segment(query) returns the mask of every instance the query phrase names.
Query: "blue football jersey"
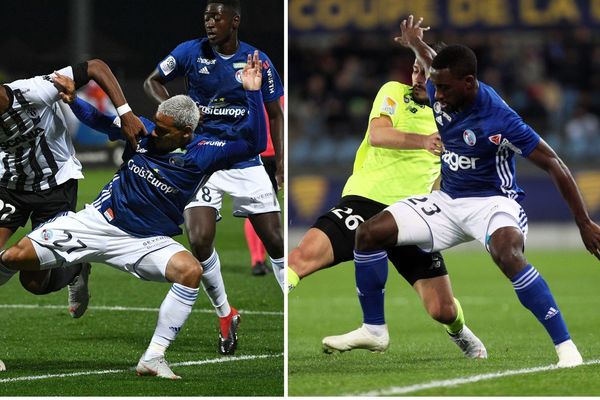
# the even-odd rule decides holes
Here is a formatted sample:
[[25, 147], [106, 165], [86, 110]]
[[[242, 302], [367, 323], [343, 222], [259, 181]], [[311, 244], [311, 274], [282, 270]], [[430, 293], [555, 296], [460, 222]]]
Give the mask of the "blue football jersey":
[[435, 88], [432, 82], [428, 80], [427, 89], [436, 122], [445, 150], [442, 156], [441, 179], [441, 190], [453, 198], [466, 197], [485, 197], [499, 195], [513, 199], [519, 202], [524, 199], [524, 192], [517, 184], [516, 178], [514, 153], [526, 157], [532, 152], [540, 141], [540, 137], [532, 128], [527, 125], [515, 111], [511, 109], [491, 87], [479, 81], [479, 89], [475, 102], [467, 109], [460, 112], [450, 113], [443, 110], [439, 102], [435, 102]]
[[[244, 42], [240, 42], [238, 51], [230, 57], [225, 58], [216, 53], [210, 45], [207, 38], [202, 38], [184, 42], [179, 45], [163, 60], [158, 65], [158, 70], [163, 79], [168, 82], [176, 77], [185, 77], [188, 95], [197, 102], [203, 114], [202, 130], [204, 134], [220, 139], [237, 136], [238, 129], [248, 111], [248, 106], [241, 82], [241, 72], [246, 63], [248, 54], [252, 54], [256, 48]], [[263, 81], [261, 91], [265, 102], [278, 101], [283, 94], [283, 88], [279, 75], [267, 55], [259, 51], [259, 56], [263, 64]], [[251, 166], [261, 165], [260, 157], [256, 156], [244, 162], [236, 164], [233, 168], [243, 168]]]
[[[211, 136], [196, 134], [185, 149], [180, 149], [167, 153], [161, 152], [154, 148], [154, 138], [149, 135], [141, 138], [135, 150], [128, 144], [123, 156], [123, 163], [112, 179], [102, 190], [93, 204], [104, 216], [109, 223], [134, 236], [140, 237], [159, 236], [174, 236], [182, 232], [179, 226], [183, 223], [183, 210], [200, 186], [205, 183], [215, 170], [230, 168], [233, 164], [265, 150], [267, 138], [260, 91], [248, 92], [249, 113], [243, 125], [239, 125], [238, 136], [234, 139], [216, 139]], [[123, 139], [120, 131], [118, 118], [101, 113], [83, 100], [78, 99], [71, 107], [77, 117], [84, 123], [92, 128], [108, 134], [111, 139]], [[149, 134], [154, 130], [155, 124], [145, 118], [141, 118]]]

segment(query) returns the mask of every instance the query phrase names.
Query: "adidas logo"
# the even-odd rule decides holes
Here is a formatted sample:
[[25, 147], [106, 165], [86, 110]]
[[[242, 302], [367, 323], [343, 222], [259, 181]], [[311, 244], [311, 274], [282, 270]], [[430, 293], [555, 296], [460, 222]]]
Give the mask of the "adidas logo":
[[204, 74], [210, 74], [210, 73], [207, 67], [206, 66], [202, 68], [199, 71], [199, 73]]
[[546, 320], [548, 320], [553, 317], [559, 314], [559, 311], [552, 307], [551, 306], [547, 313], [545, 317], [543, 318]]

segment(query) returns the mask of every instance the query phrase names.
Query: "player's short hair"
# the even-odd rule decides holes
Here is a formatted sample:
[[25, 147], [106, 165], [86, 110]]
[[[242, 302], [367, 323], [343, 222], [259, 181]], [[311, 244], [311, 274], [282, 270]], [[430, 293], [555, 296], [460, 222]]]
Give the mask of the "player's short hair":
[[234, 11], [234, 13], [241, 16], [241, 7], [240, 0], [208, 0], [207, 5], [210, 4], [222, 4], [227, 8], [229, 8]]
[[469, 47], [462, 45], [448, 45], [440, 50], [434, 58], [431, 67], [438, 70], [448, 68], [453, 75], [460, 78], [470, 75], [477, 76], [477, 59], [475, 54]]
[[180, 129], [190, 126], [193, 132], [198, 125], [200, 117], [199, 109], [195, 102], [188, 95], [176, 95], [160, 103], [157, 112], [159, 113], [173, 118], [174, 126]]

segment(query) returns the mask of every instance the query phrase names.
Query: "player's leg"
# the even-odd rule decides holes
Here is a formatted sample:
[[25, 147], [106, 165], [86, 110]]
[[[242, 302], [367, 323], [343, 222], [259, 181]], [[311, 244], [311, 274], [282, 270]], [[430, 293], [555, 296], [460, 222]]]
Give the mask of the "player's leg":
[[274, 274], [283, 291], [285, 286], [284, 253], [284, 243], [281, 222], [281, 215], [279, 211], [256, 214], [250, 214], [248, 217], [254, 228], [258, 236], [264, 244], [269, 255]]
[[443, 256], [438, 252], [429, 253], [421, 250], [416, 246], [397, 246], [387, 250], [389, 260], [394, 266], [400, 275], [412, 286], [419, 296], [428, 314], [435, 320], [443, 325], [450, 338], [461, 350], [467, 358], [487, 358], [487, 352], [481, 340], [466, 326], [463, 311], [459, 301], [454, 296]]
[[[10, 280], [18, 271], [5, 267], [0, 263], [0, 286], [4, 284]], [[10, 229], [4, 227], [0, 227], [0, 248], [3, 248], [14, 232]]]
[[432, 233], [428, 224], [423, 218], [410, 207], [402, 202], [398, 202], [363, 223], [358, 227], [356, 235], [354, 255], [356, 284], [360, 303], [363, 314], [363, 325], [358, 329], [343, 335], [327, 337], [323, 339], [323, 346], [325, 351], [347, 351], [356, 348], [368, 349], [372, 351], [385, 351], [389, 345], [389, 336], [384, 314], [384, 294], [388, 271], [388, 259], [387, 252], [383, 249], [405, 244], [414, 244], [429, 248], [433, 245]]
[[544, 327], [554, 343], [559, 358], [558, 367], [572, 367], [582, 364], [583, 359], [572, 341], [561, 312], [547, 284], [540, 274], [527, 260], [523, 252], [524, 246], [524, 235], [518, 221], [515, 216], [505, 213], [497, 213], [490, 219], [487, 237], [489, 237], [487, 244], [493, 260], [500, 268], [506, 277], [510, 279], [517, 295], [523, 306], [530, 310]]
[[[23, 287], [35, 295], [42, 295], [58, 291], [68, 286], [69, 313], [74, 318], [80, 318], [88, 308], [89, 300], [88, 281], [91, 267], [89, 263], [66, 266], [45, 271], [35, 272], [21, 272], [20, 279]], [[78, 183], [76, 179], [72, 179], [56, 187], [28, 195], [28, 200], [32, 207], [31, 220], [34, 230], [47, 221], [53, 219], [58, 215], [76, 210]]]
[[219, 172], [213, 174], [207, 184], [199, 190], [194, 200], [187, 205], [184, 214], [185, 226], [193, 255], [200, 261], [204, 270], [201, 283], [219, 318], [219, 324], [220, 330], [218, 351], [222, 354], [233, 354], [237, 346], [237, 327], [240, 321], [239, 312], [229, 304], [225, 286], [221, 272], [221, 267], [219, 255], [213, 245], [216, 233], [216, 222], [220, 217], [219, 212], [222, 202], [223, 191], [215, 185], [220, 185]]
[[[197, 298], [202, 272], [202, 267], [200, 263], [192, 254], [176, 245], [172, 245], [158, 251], [150, 253], [137, 264], [140, 275], [150, 273], [160, 265], [164, 268], [164, 277], [173, 284], [162, 303], [159, 310], [157, 324], [149, 346], [139, 361], [135, 371], [139, 375], [151, 375], [169, 379], [179, 379], [180, 377], [173, 373], [165, 359], [165, 353], [167, 349], [176, 338], [190, 314]], [[166, 268], [164, 265], [167, 257]]]
[[353, 253], [356, 229], [360, 223], [376, 214], [385, 208], [383, 204], [358, 196], [344, 196], [338, 204], [326, 213], [318, 218], [311, 228], [307, 231], [297, 247], [288, 254], [288, 266], [287, 270], [288, 290], [292, 290], [305, 277], [321, 269], [327, 268], [353, 259]]
[[244, 222], [244, 233], [251, 258], [251, 270], [253, 276], [263, 276], [269, 272], [269, 268], [265, 265], [266, 255], [266, 250], [262, 242], [256, 233], [251, 223], [247, 217]]

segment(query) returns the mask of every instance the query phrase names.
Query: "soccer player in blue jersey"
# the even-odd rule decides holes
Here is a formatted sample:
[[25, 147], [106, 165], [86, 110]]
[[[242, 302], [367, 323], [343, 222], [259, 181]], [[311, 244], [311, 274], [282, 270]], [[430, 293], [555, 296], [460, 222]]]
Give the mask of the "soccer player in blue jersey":
[[[165, 351], [178, 334], [189, 315], [197, 296], [203, 269], [199, 261], [171, 236], [180, 234], [184, 208], [189, 200], [212, 173], [263, 151], [266, 146], [265, 122], [263, 116], [261, 86], [262, 76], [260, 56], [255, 52], [253, 58], [249, 56], [240, 77], [247, 96], [248, 114], [239, 125], [236, 139], [219, 140], [200, 134], [194, 134], [200, 117], [198, 108], [192, 99], [184, 95], [176, 96], [160, 103], [153, 122], [142, 118], [146, 131], [152, 133], [140, 139], [136, 148], [129, 145], [123, 155], [124, 162], [111, 181], [104, 187], [95, 201], [77, 213], [70, 212], [40, 226], [12, 247], [0, 253], [0, 262], [5, 268], [33, 271], [64, 267], [83, 262], [100, 262], [130, 273], [140, 279], [173, 282], [172, 286], [160, 308], [157, 326], [149, 346], [136, 367], [137, 375], [155, 375], [163, 378], [178, 379], [165, 361]], [[55, 80], [65, 88], [64, 100], [72, 103], [71, 107], [76, 116], [91, 127], [108, 134], [111, 139], [122, 139], [119, 117], [105, 115], [80, 99], [75, 100], [73, 80], [59, 74]]]
[[[245, 62], [246, 54], [253, 52], [256, 48], [238, 39], [238, 29], [241, 19], [240, 0], [208, 0], [204, 14], [204, 23], [207, 36], [181, 43], [162, 61], [146, 80], [144, 86], [147, 94], [158, 103], [170, 97], [165, 84], [177, 77], [184, 77], [188, 95], [196, 101], [202, 112], [204, 134], [220, 138], [235, 136], [239, 125], [248, 111], [248, 106], [238, 78]], [[228, 332], [232, 329], [232, 321], [240, 321], [237, 311], [229, 305], [222, 277], [219, 257], [213, 245], [216, 233], [216, 223], [221, 217], [219, 213], [224, 194], [229, 194], [233, 199], [233, 216], [249, 218], [269, 254], [274, 273], [283, 291], [284, 273], [284, 246], [278, 200], [259, 157], [255, 156], [241, 162], [229, 169], [215, 173], [185, 208], [185, 226], [193, 254], [201, 261], [205, 271], [202, 283], [220, 319], [220, 337], [219, 351], [223, 354], [232, 354], [236, 344], [230, 340]], [[279, 100], [283, 93], [282, 83], [272, 63], [264, 53], [260, 52], [260, 57], [263, 62], [263, 80], [262, 93], [269, 120], [276, 158], [276, 175], [279, 186], [283, 181], [283, 111]]]
[[426, 251], [440, 251], [471, 240], [479, 240], [503, 273], [510, 280], [521, 303], [534, 314], [552, 339], [558, 356], [558, 367], [576, 367], [584, 362], [571, 338], [561, 312], [548, 286], [537, 270], [527, 260], [524, 254], [528, 218], [519, 204], [525, 193], [516, 183], [514, 153], [525, 157], [549, 174], [572, 211], [587, 250], [600, 259], [600, 227], [591, 220], [574, 179], [566, 166], [546, 142], [505, 103], [492, 88], [477, 80], [477, 60], [471, 49], [460, 45], [448, 46], [436, 54], [423, 40], [422, 18], [415, 23], [412, 16], [401, 23], [402, 36], [395, 40], [412, 50], [428, 72], [427, 90], [445, 150], [442, 156], [442, 189], [429, 195], [412, 197], [399, 201], [359, 226], [356, 234], [355, 257], [356, 281], [365, 324], [384, 324], [383, 292], [387, 268], [387, 254], [382, 249], [390, 246], [414, 244]]

